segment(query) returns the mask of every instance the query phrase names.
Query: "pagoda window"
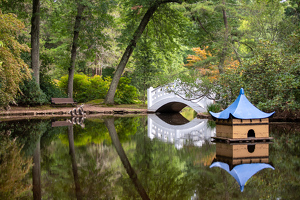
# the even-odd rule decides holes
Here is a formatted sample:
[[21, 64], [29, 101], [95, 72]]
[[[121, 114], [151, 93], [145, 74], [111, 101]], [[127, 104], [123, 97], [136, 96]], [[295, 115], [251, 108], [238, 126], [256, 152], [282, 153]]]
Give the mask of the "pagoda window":
[[255, 137], [255, 133], [253, 129], [250, 129], [248, 132], [248, 138], [251, 137]]

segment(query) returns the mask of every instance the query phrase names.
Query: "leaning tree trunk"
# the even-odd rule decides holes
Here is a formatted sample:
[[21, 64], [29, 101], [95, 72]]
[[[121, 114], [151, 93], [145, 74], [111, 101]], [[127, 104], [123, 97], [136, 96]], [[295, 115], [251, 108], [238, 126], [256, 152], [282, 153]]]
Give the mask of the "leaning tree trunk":
[[40, 20], [40, 0], [33, 0], [32, 16], [31, 21], [31, 64], [33, 71], [33, 75], [35, 78], [39, 86], [40, 83], [39, 72], [40, 72], [39, 53], [39, 40]]
[[109, 89], [105, 99], [105, 104], [114, 104], [114, 98], [117, 87], [122, 74], [131, 55], [136, 45], [136, 43], [141, 36], [144, 30], [154, 13], [161, 4], [173, 2], [181, 3], [181, 1], [177, 0], [167, 0], [165, 1], [158, 1], [151, 6], [147, 11], [139, 25], [134, 34], [132, 39], [128, 45], [122, 57], [114, 75]]
[[73, 42], [71, 52], [71, 63], [69, 68], [68, 87], [68, 97], [71, 98], [73, 97], [73, 83], [75, 68], [76, 54], [78, 46], [78, 41], [80, 25], [82, 18], [82, 14], [85, 8], [85, 6], [78, 4], [77, 10], [77, 14], [75, 22], [74, 29]]

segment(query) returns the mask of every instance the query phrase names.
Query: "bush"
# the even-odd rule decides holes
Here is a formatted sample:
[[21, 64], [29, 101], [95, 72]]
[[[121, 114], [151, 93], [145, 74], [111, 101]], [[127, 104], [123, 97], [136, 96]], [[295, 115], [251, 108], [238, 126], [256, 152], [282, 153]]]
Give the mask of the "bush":
[[45, 74], [41, 74], [40, 81], [40, 87], [42, 91], [46, 94], [46, 98], [48, 102], [50, 102], [52, 97], [58, 98], [63, 97], [67, 97], [66, 93], [63, 92], [53, 80], [51, 80], [51, 77]]
[[19, 92], [16, 98], [16, 103], [22, 105], [32, 105], [30, 106], [41, 105], [47, 103], [48, 103], [47, 97], [46, 95], [40, 88], [33, 77], [32, 79], [29, 79], [23, 82], [25, 83], [21, 85], [20, 86], [21, 93]]
[[131, 82], [131, 80], [130, 79], [125, 77], [121, 77], [118, 85], [114, 100], [116, 104], [134, 104], [136, 99], [138, 98], [138, 95], [136, 87], [129, 85]]
[[100, 99], [104, 99], [108, 91], [110, 84], [111, 80], [110, 77], [109, 77], [104, 80], [103, 80], [101, 76], [97, 75], [93, 76], [95, 77], [91, 77], [89, 80], [90, 82], [90, 86], [91, 87], [87, 88], [86, 92], [88, 95], [89, 93], [87, 101], [88, 100]]
[[[89, 77], [83, 74], [76, 74], [74, 75], [73, 84], [73, 98], [78, 102], [85, 102], [89, 98], [89, 94], [87, 93], [86, 92], [90, 85]], [[63, 76], [59, 82], [59, 86], [67, 95], [68, 85], [68, 74], [67, 76]]]
[[[108, 91], [111, 82], [111, 78], [107, 77], [103, 80], [102, 76], [96, 75], [90, 78], [86, 75], [80, 74], [75, 74], [74, 77], [73, 98], [78, 102], [85, 102], [90, 101], [96, 99], [104, 99]], [[134, 103], [138, 96], [137, 89], [133, 86], [129, 85], [131, 81], [130, 79], [125, 77], [121, 77], [117, 89], [114, 100], [116, 104], [130, 104]], [[63, 90], [67, 92], [68, 76], [63, 76], [59, 83], [59, 87]]]

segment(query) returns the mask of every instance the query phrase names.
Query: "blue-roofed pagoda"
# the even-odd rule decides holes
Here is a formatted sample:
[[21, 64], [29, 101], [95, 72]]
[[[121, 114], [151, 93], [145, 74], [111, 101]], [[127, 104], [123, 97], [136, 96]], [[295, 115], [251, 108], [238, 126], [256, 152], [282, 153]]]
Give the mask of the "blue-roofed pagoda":
[[241, 142], [245, 141], [247, 142], [268, 141], [272, 139], [269, 135], [269, 119], [275, 112], [270, 113], [266, 113], [260, 110], [250, 103], [249, 100], [245, 96], [243, 88], [241, 88], [240, 93], [236, 100], [227, 108], [221, 112], [217, 113], [210, 112], [217, 125], [216, 128], [216, 137], [212, 137], [217, 141], [219, 140], [229, 142]]

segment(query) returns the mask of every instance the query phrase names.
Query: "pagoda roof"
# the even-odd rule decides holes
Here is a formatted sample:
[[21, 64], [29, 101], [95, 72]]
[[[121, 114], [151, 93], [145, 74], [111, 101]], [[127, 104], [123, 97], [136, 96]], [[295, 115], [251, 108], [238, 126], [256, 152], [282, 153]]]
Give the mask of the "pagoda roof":
[[216, 113], [209, 111], [209, 113], [214, 117], [212, 118], [223, 119], [227, 119], [231, 117], [231, 116], [238, 119], [258, 119], [267, 118], [273, 115], [275, 112], [270, 113], [266, 113], [260, 110], [253, 105], [249, 101], [244, 94], [244, 89], [242, 88], [241, 87], [239, 95], [235, 101], [227, 108], [221, 112], [217, 113]]

